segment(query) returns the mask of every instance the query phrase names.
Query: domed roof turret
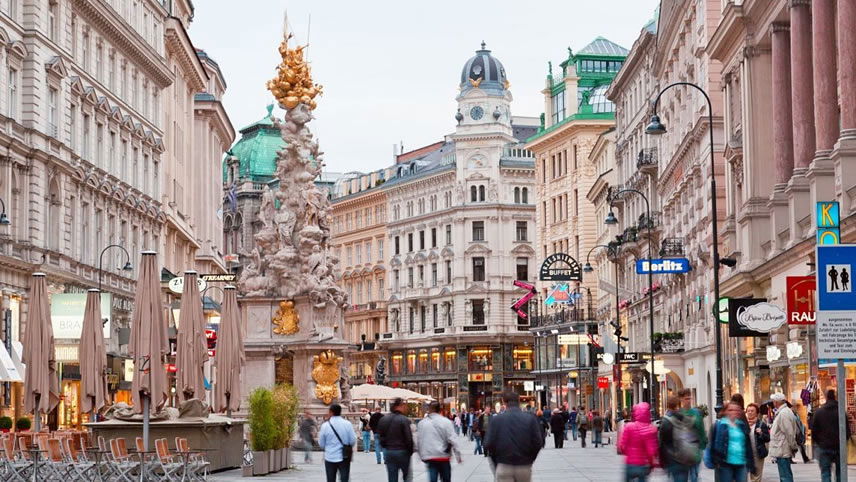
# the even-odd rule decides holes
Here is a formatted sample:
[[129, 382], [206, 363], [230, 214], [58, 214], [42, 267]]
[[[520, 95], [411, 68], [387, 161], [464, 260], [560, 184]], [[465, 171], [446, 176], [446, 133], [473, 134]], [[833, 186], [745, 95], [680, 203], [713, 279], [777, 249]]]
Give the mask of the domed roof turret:
[[465, 64], [462, 70], [460, 82], [460, 88], [462, 92], [475, 88], [493, 91], [499, 93], [504, 93], [508, 86], [508, 82], [505, 70], [502, 64], [498, 59], [491, 55], [491, 51], [486, 49], [486, 44], [482, 42], [480, 50], [477, 50], [475, 56], [471, 57]]
[[[245, 179], [250, 179], [257, 182], [267, 182], [273, 178], [276, 165], [277, 152], [285, 146], [280, 130], [274, 126], [273, 117], [273, 104], [267, 106], [267, 115], [258, 121], [247, 126], [240, 130], [241, 137], [228, 152], [224, 161], [233, 156], [238, 159], [239, 167], [238, 177]], [[223, 176], [224, 182], [228, 180], [228, 166], [223, 162]]]

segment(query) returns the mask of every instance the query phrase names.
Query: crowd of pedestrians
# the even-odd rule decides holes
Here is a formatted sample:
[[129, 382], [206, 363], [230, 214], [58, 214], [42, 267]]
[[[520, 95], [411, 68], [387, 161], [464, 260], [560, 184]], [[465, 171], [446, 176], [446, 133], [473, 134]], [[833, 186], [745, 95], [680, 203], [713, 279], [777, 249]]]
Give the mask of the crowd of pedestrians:
[[[521, 407], [518, 395], [512, 392], [504, 393], [495, 413], [489, 406], [457, 413], [443, 413], [440, 402], [430, 402], [423, 418], [416, 420], [408, 416], [408, 405], [401, 399], [393, 400], [386, 415], [378, 408], [361, 410], [358, 429], [364, 453], [374, 450], [377, 464], [385, 463], [388, 482], [413, 481], [413, 455], [424, 463], [430, 482], [452, 482], [452, 462], [462, 463], [460, 440], [465, 437], [474, 442], [473, 454], [487, 457], [495, 480], [501, 482], [531, 482], [532, 465], [551, 434], [554, 449], [563, 449], [569, 440], [586, 447], [589, 431], [594, 449], [615, 443], [617, 452], [625, 458], [625, 481], [646, 481], [654, 469], [661, 468], [673, 482], [698, 482], [701, 463], [715, 471], [718, 482], [759, 482], [765, 470], [776, 470], [780, 482], [794, 482], [792, 466], [797, 453], [805, 454], [806, 428], [783, 394], [776, 392], [766, 404], [745, 404], [742, 396], [735, 393], [710, 425], [706, 425], [704, 412], [692, 404], [692, 393], [685, 389], [667, 399], [665, 412], [657, 422], [653, 422], [651, 406], [642, 403], [619, 413], [614, 427], [610, 409], [603, 414], [583, 407]], [[348, 482], [351, 462], [359, 438], [352, 424], [341, 416], [342, 407], [334, 403], [329, 409], [328, 418], [319, 429], [309, 412], [301, 419], [298, 430], [306, 448], [305, 460], [309, 461], [317, 430], [328, 482]], [[818, 462], [821, 482], [840, 481], [838, 426], [838, 405], [835, 390], [828, 390], [824, 404], [811, 415], [813, 453]], [[617, 437], [609, 436], [603, 436], [617, 430]], [[846, 436], [851, 437], [849, 423]]]

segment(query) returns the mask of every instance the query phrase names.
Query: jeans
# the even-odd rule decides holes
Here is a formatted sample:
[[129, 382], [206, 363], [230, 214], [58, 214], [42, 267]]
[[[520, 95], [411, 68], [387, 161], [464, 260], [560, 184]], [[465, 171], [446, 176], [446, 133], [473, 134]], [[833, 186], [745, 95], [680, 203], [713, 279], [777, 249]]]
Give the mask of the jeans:
[[384, 455], [386, 460], [386, 466], [389, 482], [398, 482], [398, 476], [399, 470], [402, 474], [402, 480], [406, 480], [409, 473], [411, 454], [405, 450], [387, 450], [384, 451]]
[[779, 474], [780, 482], [794, 482], [792, 470], [791, 466], [792, 462], [792, 458], [783, 458], [777, 457], [775, 459]]
[[593, 443], [595, 447], [597, 447], [603, 445], [602, 442], [602, 431], [597, 430], [593, 430]]
[[459, 425], [455, 425], [455, 431], [456, 435], [460, 435], [460, 433], [461, 427]]
[[374, 450], [376, 457], [376, 461], [378, 465], [383, 461], [385, 452], [381, 446], [379, 439], [379, 436], [375, 434], [374, 439]]
[[437, 482], [439, 476], [439, 480], [443, 482], [451, 482], [451, 465], [450, 461], [427, 461], [426, 464], [428, 471], [428, 476], [429, 482]]
[[719, 482], [747, 482], [748, 471], [745, 465], [739, 465], [723, 464], [716, 468], [716, 476]]
[[562, 432], [553, 432], [554, 442], [554, 447], [558, 449], [563, 447], [563, 442], [564, 440]]
[[482, 437], [479, 435], [475, 435], [474, 438], [475, 442], [474, 455], [479, 455], [483, 454]]
[[327, 482], [336, 482], [336, 476], [338, 472], [340, 482], [349, 482], [350, 461], [331, 462], [325, 460], [326, 478]]
[[574, 422], [570, 422], [570, 428], [573, 439], [575, 442], [577, 439], [577, 425], [575, 421]]
[[371, 432], [369, 431], [362, 431], [363, 452], [368, 454], [371, 450]]
[[690, 467], [689, 474], [688, 478], [689, 482], [698, 482], [699, 478], [699, 468], [700, 464], [696, 464], [696, 465]]
[[676, 482], [688, 482], [689, 479], [690, 467], [685, 465], [677, 464], [670, 464], [667, 468], [667, 472], [671, 481]]
[[835, 477], [836, 481], [840, 481], [839, 452], [825, 449], [815, 445], [816, 454], [820, 470], [822, 482], [832, 482], [832, 465], [835, 464]]
[[625, 482], [646, 482], [651, 469], [649, 466], [643, 466], [627, 464], [625, 467]]
[[587, 430], [585, 429], [580, 429], [579, 431], [579, 435], [581, 442], [581, 447], [585, 448], [586, 446], [586, 434]]
[[304, 457], [304, 462], [311, 462], [312, 458], [312, 454], [314, 441], [311, 437], [307, 438], [308, 437], [303, 437]]

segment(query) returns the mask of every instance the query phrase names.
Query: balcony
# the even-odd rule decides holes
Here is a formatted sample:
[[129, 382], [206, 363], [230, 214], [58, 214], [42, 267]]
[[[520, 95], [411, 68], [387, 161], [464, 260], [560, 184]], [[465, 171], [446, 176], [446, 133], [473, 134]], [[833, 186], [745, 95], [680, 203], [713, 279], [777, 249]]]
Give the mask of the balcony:
[[625, 194], [616, 195], [626, 187], [622, 185], [616, 185], [608, 187], [607, 202], [612, 205], [616, 205], [623, 204]]
[[679, 353], [684, 351], [684, 334], [681, 332], [669, 332], [665, 333], [655, 332], [653, 338], [655, 351], [661, 353]]
[[683, 239], [679, 238], [665, 238], [662, 243], [659, 253], [660, 257], [681, 257], [685, 255]]
[[573, 323], [577, 323], [590, 321], [594, 319], [596, 314], [592, 310], [581, 307], [573, 306], [554, 313], [539, 315], [534, 315], [530, 317], [530, 323], [529, 328], [538, 328]]
[[652, 174], [657, 172], [658, 166], [657, 148], [646, 148], [639, 151], [637, 158], [637, 169], [640, 171]]

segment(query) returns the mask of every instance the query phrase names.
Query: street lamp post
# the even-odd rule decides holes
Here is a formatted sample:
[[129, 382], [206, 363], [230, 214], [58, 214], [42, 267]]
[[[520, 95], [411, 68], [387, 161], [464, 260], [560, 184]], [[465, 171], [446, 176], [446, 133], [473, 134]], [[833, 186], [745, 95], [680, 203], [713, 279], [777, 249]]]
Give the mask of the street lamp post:
[[116, 244], [111, 244], [102, 250], [99, 256], [98, 288], [100, 292], [102, 287], [103, 265], [103, 256], [109, 249], [113, 248], [117, 248], [124, 252], [127, 258], [125, 265], [121, 269], [124, 271], [130, 271], [133, 269], [130, 260], [131, 258], [129, 252], [125, 248], [120, 245]]
[[[621, 353], [621, 348], [620, 311], [620, 298], [618, 278], [619, 274], [617, 259], [614, 261], [615, 269], [615, 295], [616, 317], [614, 326], [617, 331], [617, 337], [616, 341], [617, 347], [617, 352]], [[618, 246], [602, 245], [596, 245], [591, 248], [586, 257], [586, 262], [582, 269], [587, 273], [593, 272], [593, 268], [590, 263], [590, 259], [591, 253], [596, 249], [601, 248], [609, 250], [607, 254], [617, 258], [618, 253]], [[619, 384], [620, 382], [621, 367], [617, 359], [612, 362], [617, 366], [619, 377]], [[621, 403], [619, 397], [615, 402], [615, 408], [619, 410]]]
[[[661, 135], [666, 133], [666, 128], [657, 114], [657, 108], [661, 97], [666, 90], [676, 86], [684, 86], [691, 87], [701, 92], [707, 102], [708, 110], [710, 155], [710, 175], [712, 234], [712, 256], [714, 295], [714, 303], [718, 303], [720, 295], [719, 278], [719, 268], [720, 260], [718, 246], [718, 222], [715, 162], [713, 128], [713, 115], [712, 104], [709, 96], [705, 90], [696, 84], [688, 82], [675, 82], [662, 89], [654, 100], [653, 113], [650, 123], [646, 128], [646, 134]], [[715, 410], [717, 414], [721, 411], [723, 404], [722, 346], [721, 333], [718, 318], [714, 317], [716, 357], [715, 373], [716, 377], [716, 403]]]
[[[648, 275], [649, 324], [651, 365], [649, 372], [649, 404], [651, 409], [656, 413], [655, 400], [656, 400], [655, 393], [656, 390], [654, 368], [655, 349], [654, 334], [654, 300], [653, 277], [652, 271], [649, 266]], [[653, 259], [652, 250], [653, 237], [651, 232], [653, 223], [651, 215], [650, 202], [646, 195], [640, 191], [635, 189], [622, 189], [612, 194], [612, 200], [625, 193], [634, 193], [638, 195], [645, 201], [646, 209], [646, 227], [648, 234], [648, 240], [647, 245], [649, 263]], [[613, 205], [611, 201], [610, 206], [610, 210], [605, 221], [606, 225], [616, 225], [618, 221], [612, 209]]]
[[9, 226], [11, 223], [8, 217], [7, 218], [5, 203], [1, 197], [0, 200], [0, 225]]

